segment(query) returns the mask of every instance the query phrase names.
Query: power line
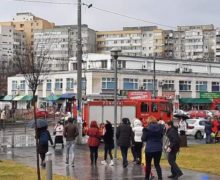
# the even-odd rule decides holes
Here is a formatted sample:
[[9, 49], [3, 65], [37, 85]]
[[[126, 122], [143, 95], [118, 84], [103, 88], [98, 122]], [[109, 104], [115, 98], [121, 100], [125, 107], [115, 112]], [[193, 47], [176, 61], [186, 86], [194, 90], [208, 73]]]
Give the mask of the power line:
[[[160, 26], [164, 27], [173, 28], [171, 29], [176, 29], [176, 27], [172, 26], [159, 23], [155, 22], [142, 19], [134, 17], [124, 14], [123, 14], [116, 12], [108, 10], [93, 6], [94, 5], [90, 4], [81, 3], [81, 5], [84, 5], [88, 7], [88, 8], [92, 8], [97, 10], [100, 11], [107, 13], [112, 14], [123, 17], [134, 20], [139, 21], [146, 23]], [[51, 1], [35, 0], [10, 0], [13, 1], [23, 2], [36, 3], [52, 4], [56, 4], [60, 5], [58, 4], [69, 5], [77, 5], [77, 3], [65, 2], [55, 2]]]
[[47, 1], [39, 0], [11, 0], [14, 1], [22, 2], [37, 3], [52, 4], [59, 4], [70, 5], [74, 4], [75, 6], [76, 3], [60, 2]]
[[116, 15], [130, 19], [136, 20], [137, 21], [141, 21], [147, 23], [156, 25], [166, 27], [173, 28], [171, 29], [176, 28], [176, 27], [171, 26], [167, 25], [154, 22], [145, 20], [144, 19], [140, 19], [135, 17], [130, 16], [116, 12], [111, 11], [109, 10], [103, 9], [93, 6], [89, 5], [83, 3], [82, 5], [85, 5], [89, 7], [90, 6], [90, 8], [93, 8], [97, 10], [105, 12]]

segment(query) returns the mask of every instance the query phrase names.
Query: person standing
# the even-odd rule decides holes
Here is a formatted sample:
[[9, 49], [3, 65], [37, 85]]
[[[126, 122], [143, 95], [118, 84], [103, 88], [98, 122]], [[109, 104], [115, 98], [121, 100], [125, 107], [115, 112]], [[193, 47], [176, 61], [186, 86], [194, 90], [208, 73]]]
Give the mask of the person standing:
[[142, 150], [143, 144], [141, 139], [143, 134], [143, 128], [142, 123], [139, 119], [135, 119], [134, 122], [134, 126], [132, 130], [133, 130], [134, 136], [134, 146], [135, 152], [136, 162], [137, 164], [141, 164], [142, 160]]
[[76, 137], [80, 134], [79, 133], [77, 126], [74, 124], [72, 123], [77, 120], [75, 119], [70, 117], [68, 120], [68, 124], [64, 127], [64, 130], [63, 134], [66, 139], [66, 163], [68, 166], [69, 162], [69, 155], [70, 151], [72, 155], [72, 167], [74, 167], [75, 150], [75, 141]]
[[181, 136], [185, 136], [186, 135], [187, 125], [186, 120], [185, 120], [182, 118], [181, 117], [179, 124], [180, 137]]
[[162, 180], [162, 172], [161, 168], [160, 163], [162, 152], [162, 145], [163, 131], [163, 127], [162, 125], [157, 123], [157, 119], [155, 117], [151, 116], [148, 119], [148, 125], [147, 127], [143, 129], [142, 141], [145, 142], [146, 142], [145, 154], [146, 164], [146, 170], [145, 179], [148, 180], [150, 179], [151, 167], [151, 163], [153, 158], [154, 160], [154, 164], [157, 172], [158, 178], [158, 180]]
[[112, 153], [112, 149], [114, 149], [113, 131], [113, 129], [112, 124], [108, 121], [106, 121], [104, 133], [103, 140], [104, 138], [104, 161], [101, 161], [101, 164], [106, 165], [107, 163], [107, 155], [108, 153], [110, 157], [110, 161], [111, 160], [109, 165], [112, 166], [114, 166], [114, 163]]
[[64, 148], [63, 136], [64, 126], [63, 128], [63, 123], [61, 120], [55, 125], [54, 130], [55, 140], [54, 144], [54, 148], [56, 148], [56, 144], [62, 144], [62, 148]]
[[206, 140], [206, 144], [208, 144], [212, 142], [211, 137], [212, 130], [212, 126], [210, 118], [205, 122], [205, 128], [204, 132], [205, 130]]
[[90, 155], [91, 165], [95, 164], [96, 165], [97, 165], [98, 153], [98, 149], [100, 142], [101, 135], [100, 134], [98, 126], [96, 121], [91, 121], [90, 127], [87, 132], [88, 137], [89, 135], [88, 143], [90, 151]]
[[5, 125], [6, 115], [6, 111], [3, 109], [1, 113], [1, 119], [0, 117], [1, 121], [1, 128], [4, 129], [5, 129]]
[[53, 142], [50, 134], [48, 130], [46, 129], [49, 127], [45, 126], [47, 127], [40, 128], [39, 127], [37, 132], [38, 144], [38, 153], [40, 154], [41, 162], [41, 166], [44, 167], [46, 166], [45, 159], [46, 154], [48, 151], [48, 142], [49, 140], [52, 146], [53, 144]]
[[183, 175], [182, 171], [181, 171], [176, 162], [176, 156], [179, 151], [180, 147], [180, 138], [178, 133], [178, 129], [174, 126], [172, 121], [170, 121], [165, 124], [167, 132], [166, 134], [169, 140], [169, 144], [168, 147], [165, 148], [168, 154], [168, 163], [170, 164], [171, 168], [171, 172], [172, 174], [167, 178], [171, 178], [176, 180], [181, 176]]
[[216, 143], [216, 136], [218, 132], [219, 128], [219, 126], [218, 117], [216, 116], [213, 117], [212, 126], [212, 131], [214, 134], [214, 143]]
[[132, 138], [132, 128], [130, 126], [130, 120], [127, 118], [123, 118], [122, 121], [121, 126], [120, 124], [118, 128], [117, 129], [116, 133], [117, 143], [119, 147], [120, 147], [123, 160], [123, 167], [126, 168], [128, 164], [127, 157], [128, 148], [130, 147]]

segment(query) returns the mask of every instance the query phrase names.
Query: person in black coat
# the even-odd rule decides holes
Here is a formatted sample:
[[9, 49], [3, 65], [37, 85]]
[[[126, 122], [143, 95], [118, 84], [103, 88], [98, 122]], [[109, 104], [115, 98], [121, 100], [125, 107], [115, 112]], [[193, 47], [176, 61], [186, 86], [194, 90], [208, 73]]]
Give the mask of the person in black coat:
[[162, 125], [157, 123], [157, 119], [152, 116], [148, 118], [148, 125], [147, 127], [143, 129], [142, 141], [145, 142], [146, 142], [145, 154], [146, 166], [146, 170], [145, 179], [148, 180], [150, 179], [151, 167], [151, 163], [154, 158], [154, 164], [157, 172], [158, 178], [158, 180], [162, 180], [162, 171], [160, 166], [160, 162], [162, 153], [162, 145], [163, 131], [163, 127]]
[[167, 135], [168, 138], [170, 143], [169, 143], [168, 147], [165, 147], [166, 150], [168, 154], [168, 161], [171, 167], [171, 172], [173, 174], [167, 177], [170, 178], [177, 180], [178, 178], [179, 177], [183, 175], [182, 171], [181, 171], [176, 162], [176, 156], [179, 151], [180, 147], [180, 138], [178, 133], [178, 129], [175, 127], [174, 126], [172, 121], [170, 121], [165, 124], [167, 131], [166, 135]]
[[127, 157], [128, 148], [129, 148], [131, 144], [132, 134], [132, 129], [130, 125], [130, 120], [127, 118], [123, 118], [122, 121], [121, 126], [120, 124], [118, 128], [117, 129], [116, 133], [117, 143], [119, 147], [120, 147], [123, 160], [123, 167], [126, 168], [128, 164]]
[[48, 130], [46, 129], [49, 127], [45, 127], [41, 128], [38, 128], [37, 139], [38, 137], [38, 153], [40, 154], [41, 160], [41, 166], [44, 167], [46, 166], [45, 159], [46, 154], [48, 151], [48, 142], [49, 140], [52, 146], [53, 144], [53, 142], [50, 134]]
[[206, 136], [206, 144], [212, 143], [211, 142], [211, 138], [212, 128], [212, 124], [210, 120], [210, 119], [206, 121], [205, 124], [205, 129], [204, 129]]
[[103, 137], [104, 141], [104, 161], [101, 162], [101, 164], [105, 165], [107, 164], [106, 159], [107, 161], [107, 154], [109, 154], [111, 161], [109, 165], [111, 166], [115, 165], [114, 164], [112, 153], [112, 150], [114, 147], [113, 133], [113, 129], [112, 124], [108, 121], [106, 121], [105, 128], [105, 132]]

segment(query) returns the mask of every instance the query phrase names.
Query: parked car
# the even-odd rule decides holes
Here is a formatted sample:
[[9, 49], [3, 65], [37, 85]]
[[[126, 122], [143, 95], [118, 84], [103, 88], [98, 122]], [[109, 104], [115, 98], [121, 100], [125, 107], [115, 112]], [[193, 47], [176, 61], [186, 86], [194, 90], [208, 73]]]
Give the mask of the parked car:
[[196, 140], [197, 139], [202, 139], [204, 136], [205, 123], [207, 120], [203, 118], [199, 118], [201, 119], [188, 119], [186, 120], [187, 124], [187, 128], [186, 135], [194, 136]]
[[39, 108], [36, 110], [36, 114], [37, 118], [43, 118], [48, 117], [48, 113], [49, 114], [47, 110]]

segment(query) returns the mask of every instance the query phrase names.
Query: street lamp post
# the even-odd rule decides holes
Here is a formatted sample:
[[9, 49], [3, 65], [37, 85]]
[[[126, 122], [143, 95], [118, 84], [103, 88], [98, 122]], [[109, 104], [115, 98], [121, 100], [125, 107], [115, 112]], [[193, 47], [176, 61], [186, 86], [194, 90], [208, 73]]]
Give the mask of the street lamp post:
[[155, 81], [156, 77], [156, 71], [155, 67], [156, 55], [154, 55], [153, 60], [153, 97], [155, 100], [156, 96], [156, 79]]
[[117, 61], [119, 54], [121, 51], [120, 49], [114, 48], [111, 51], [111, 55], [114, 60], [114, 77], [115, 81], [114, 94], [114, 148], [115, 146], [114, 151], [114, 158], [116, 162], [117, 158], [117, 145], [116, 138], [117, 122], [117, 92], [118, 88], [117, 87], [118, 83], [117, 76]]

